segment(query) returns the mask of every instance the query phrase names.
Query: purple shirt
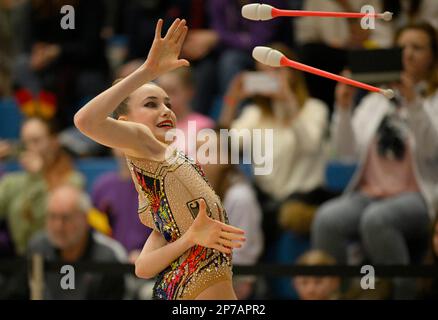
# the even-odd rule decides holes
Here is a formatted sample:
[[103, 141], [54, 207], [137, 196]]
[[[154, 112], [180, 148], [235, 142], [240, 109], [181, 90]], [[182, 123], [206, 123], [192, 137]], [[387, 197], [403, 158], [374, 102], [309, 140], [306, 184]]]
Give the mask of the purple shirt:
[[120, 242], [128, 252], [137, 249], [141, 250], [147, 238], [150, 234], [151, 230], [140, 222], [137, 211], [138, 207], [138, 195], [131, 178], [123, 179], [117, 172], [113, 172], [102, 175], [94, 184], [92, 194], [92, 200], [95, 207], [101, 211], [107, 213], [112, 230], [113, 238]]
[[[221, 45], [226, 47], [250, 51], [256, 46], [269, 44], [273, 40], [274, 36], [278, 31], [279, 19], [274, 19], [266, 21], [252, 21], [242, 17], [241, 12], [241, 7], [238, 0], [208, 0], [209, 12], [211, 19], [211, 26], [219, 35]], [[277, 0], [266, 0], [262, 2], [271, 5], [280, 9], [284, 9], [287, 5], [285, 1]], [[261, 1], [250, 1], [258, 3]]]

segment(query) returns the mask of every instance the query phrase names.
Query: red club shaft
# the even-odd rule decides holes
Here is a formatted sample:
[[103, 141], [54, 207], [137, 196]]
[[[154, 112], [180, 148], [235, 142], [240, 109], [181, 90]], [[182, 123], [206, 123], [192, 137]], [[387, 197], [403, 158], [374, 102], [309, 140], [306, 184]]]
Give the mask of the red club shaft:
[[322, 70], [294, 61], [289, 59], [285, 57], [281, 57], [280, 64], [283, 66], [287, 66], [301, 71], [306, 72], [320, 76], [340, 82], [349, 85], [367, 90], [372, 92], [376, 92], [381, 93], [382, 91], [381, 89], [361, 82], [357, 81]]
[[335, 12], [313, 11], [291, 10], [285, 10], [273, 8], [271, 13], [273, 18], [280, 17], [325, 17], [348, 18], [362, 18], [366, 17], [383, 18], [383, 15], [379, 13], [369, 14], [371, 13], [363, 13], [341, 12]]

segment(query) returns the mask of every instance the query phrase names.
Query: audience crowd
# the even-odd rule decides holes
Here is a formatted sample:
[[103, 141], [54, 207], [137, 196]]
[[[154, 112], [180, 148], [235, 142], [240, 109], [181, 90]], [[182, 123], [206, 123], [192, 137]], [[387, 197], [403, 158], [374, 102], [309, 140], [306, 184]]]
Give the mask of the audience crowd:
[[[161, 16], [168, 26], [177, 17], [186, 18], [190, 29], [181, 53], [192, 65], [161, 76], [155, 82], [168, 93], [178, 120], [177, 127], [188, 137], [194, 124], [196, 132], [210, 128], [217, 136], [216, 162], [203, 165], [207, 178], [224, 203], [231, 224], [246, 230], [247, 240], [244, 246], [233, 253], [234, 265], [256, 265], [260, 263], [287, 263], [308, 266], [365, 265], [438, 265], [438, 0], [267, 0], [263, 2], [279, 8], [324, 11], [360, 11], [364, 5], [371, 5], [376, 12], [390, 11], [394, 13], [392, 22], [377, 21], [373, 29], [364, 29], [358, 19], [330, 18], [279, 18], [261, 22], [250, 21], [241, 16], [241, 6], [258, 1], [242, 0], [22, 0], [18, 1], [0, 0], [0, 178], [0, 260], [31, 257], [38, 252], [46, 261], [66, 263], [91, 262], [134, 263], [151, 231], [139, 221], [137, 213], [137, 196], [123, 153], [95, 144], [73, 127], [73, 115], [90, 99], [141, 65], [153, 40], [156, 20]], [[239, 299], [438, 299], [438, 279], [378, 278], [376, 289], [371, 293], [361, 289], [357, 278], [301, 276], [277, 279], [267, 276], [235, 276], [235, 289]], [[272, 68], [254, 61], [251, 54], [253, 48], [260, 45], [275, 48], [294, 60], [338, 74], [350, 75], [349, 55], [352, 51], [401, 48], [401, 69], [396, 80], [376, 85], [392, 88], [396, 94], [393, 100], [289, 68]], [[46, 272], [42, 298], [47, 299], [149, 299], [150, 283], [130, 276], [87, 273], [76, 276], [76, 289], [68, 291], [59, 286], [63, 274]], [[269, 174], [255, 174], [253, 166], [243, 163], [221, 163], [219, 159], [227, 159], [230, 142], [219, 139], [223, 129], [273, 129], [272, 154], [266, 154], [274, 166]], [[16, 269], [12, 275], [0, 274], [0, 298], [29, 299], [33, 290], [25, 271]], [[110, 163], [112, 170], [101, 170], [96, 177], [76, 164], [85, 158], [99, 165]], [[354, 170], [347, 183], [335, 189], [327, 171], [336, 166], [335, 180], [353, 166]], [[74, 8], [74, 28], [63, 28], [61, 8], [67, 4]], [[257, 141], [240, 140], [241, 156], [248, 147], [256, 148]], [[262, 149], [268, 150], [269, 140], [261, 139]], [[187, 142], [178, 146], [184, 152], [190, 152]], [[19, 132], [13, 133], [13, 126], [20, 126]]]

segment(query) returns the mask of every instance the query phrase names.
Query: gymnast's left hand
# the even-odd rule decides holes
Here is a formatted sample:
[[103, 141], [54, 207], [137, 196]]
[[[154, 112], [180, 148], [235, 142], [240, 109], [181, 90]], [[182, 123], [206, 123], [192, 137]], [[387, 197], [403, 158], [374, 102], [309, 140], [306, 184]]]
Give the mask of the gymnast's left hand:
[[245, 240], [244, 234], [244, 230], [220, 222], [211, 218], [207, 215], [206, 204], [204, 200], [199, 201], [200, 208], [197, 216], [193, 223], [187, 231], [185, 235], [192, 245], [198, 245], [218, 250], [223, 253], [230, 254], [234, 248], [240, 248]]
[[160, 75], [183, 66], [189, 66], [189, 62], [184, 59], [178, 59], [181, 52], [182, 46], [186, 37], [188, 29], [185, 20], [176, 19], [169, 28], [164, 38], [162, 38], [162, 31], [163, 21], [161, 18], [156, 25], [155, 37], [147, 58], [142, 69], [154, 78], [158, 77]]

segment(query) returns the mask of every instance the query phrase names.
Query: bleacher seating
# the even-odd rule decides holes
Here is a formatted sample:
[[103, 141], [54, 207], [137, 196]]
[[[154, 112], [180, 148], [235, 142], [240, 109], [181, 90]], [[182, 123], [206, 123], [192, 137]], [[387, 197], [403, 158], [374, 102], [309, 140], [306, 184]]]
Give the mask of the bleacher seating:
[[14, 140], [19, 138], [20, 129], [22, 120], [22, 115], [14, 98], [2, 98], [0, 101], [0, 139], [9, 139]]
[[[103, 174], [110, 171], [117, 171], [117, 161], [110, 157], [106, 157], [104, 158], [92, 158], [80, 159], [75, 161], [75, 167], [83, 174], [86, 179], [86, 190], [90, 192], [93, 185], [97, 178]], [[4, 171], [8, 172], [17, 171], [21, 169], [19, 163], [15, 161], [5, 162], [3, 167]]]
[[340, 192], [344, 190], [347, 186], [355, 171], [358, 166], [354, 163], [344, 163], [336, 161], [331, 161], [326, 164], [325, 177], [326, 186], [330, 191]]
[[75, 163], [77, 169], [85, 176], [86, 180], [86, 189], [90, 192], [94, 182], [95, 182], [98, 177], [107, 172], [113, 171], [117, 171], [117, 163], [115, 159], [110, 157], [103, 158], [86, 158], [78, 160]]

